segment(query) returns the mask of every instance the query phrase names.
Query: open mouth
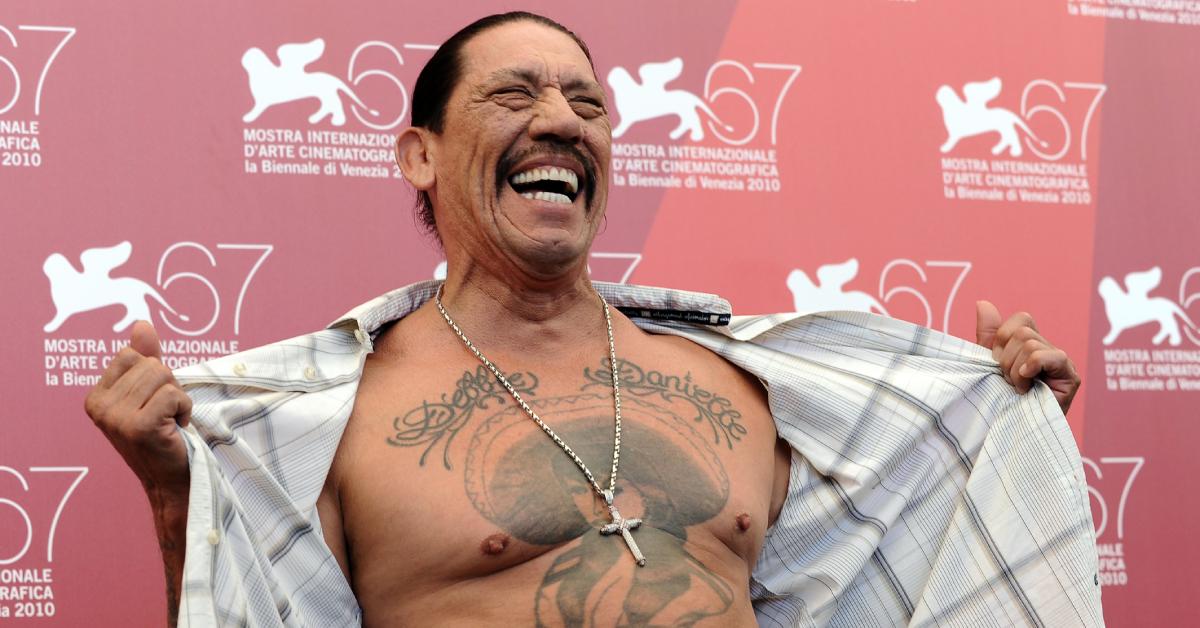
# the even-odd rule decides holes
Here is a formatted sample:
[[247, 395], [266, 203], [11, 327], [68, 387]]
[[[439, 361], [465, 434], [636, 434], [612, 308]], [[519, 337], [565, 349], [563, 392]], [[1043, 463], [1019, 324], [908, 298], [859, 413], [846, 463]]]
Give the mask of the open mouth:
[[579, 176], [570, 169], [550, 166], [538, 166], [515, 173], [508, 178], [508, 182], [514, 190], [524, 198], [568, 205], [574, 202], [579, 193]]

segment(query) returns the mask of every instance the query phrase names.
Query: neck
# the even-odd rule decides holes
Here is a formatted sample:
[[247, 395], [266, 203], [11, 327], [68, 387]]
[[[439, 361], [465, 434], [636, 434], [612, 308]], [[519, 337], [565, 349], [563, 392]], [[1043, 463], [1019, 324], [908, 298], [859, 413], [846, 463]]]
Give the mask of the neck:
[[533, 277], [521, 272], [496, 273], [468, 259], [456, 264], [450, 261], [441, 301], [455, 321], [481, 349], [504, 352], [519, 351], [525, 354], [560, 354], [565, 347], [577, 352], [588, 339], [606, 336], [601, 302], [586, 274], [586, 265], [580, 264], [550, 278]]

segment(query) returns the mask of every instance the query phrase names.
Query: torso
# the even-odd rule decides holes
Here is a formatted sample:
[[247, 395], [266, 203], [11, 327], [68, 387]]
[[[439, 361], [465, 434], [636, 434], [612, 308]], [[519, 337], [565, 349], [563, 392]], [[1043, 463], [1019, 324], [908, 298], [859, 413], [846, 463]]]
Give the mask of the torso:
[[[761, 384], [712, 353], [684, 339], [646, 334], [614, 311], [617, 356], [622, 370], [622, 435], [615, 505], [624, 517], [643, 519], [632, 535], [647, 559], [639, 568], [621, 536], [601, 536], [598, 529], [610, 521], [608, 510], [568, 455], [537, 427], [427, 304], [380, 335], [366, 366], [355, 405], [319, 504], [326, 540], [346, 569], [368, 626], [431, 625], [755, 625], [747, 585], [767, 527], [786, 490], [787, 453], [779, 447]], [[613, 451], [613, 398], [604, 340], [574, 354], [535, 361], [521, 355], [489, 355], [508, 375], [522, 396], [586, 464], [603, 487], [607, 487]]]

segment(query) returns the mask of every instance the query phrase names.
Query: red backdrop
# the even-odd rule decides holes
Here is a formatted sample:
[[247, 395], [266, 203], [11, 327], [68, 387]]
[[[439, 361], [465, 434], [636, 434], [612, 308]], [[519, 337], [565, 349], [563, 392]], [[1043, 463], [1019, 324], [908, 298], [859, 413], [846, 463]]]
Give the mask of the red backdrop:
[[[1186, 624], [1200, 579], [1187, 566], [1200, 560], [1190, 524], [1200, 511], [1195, 490], [1175, 488], [1195, 471], [1196, 401], [1200, 384], [1200, 257], [1196, 257], [1199, 126], [1200, 2], [1093, 0], [992, 3], [868, 0], [816, 2], [716, 2], [527, 3], [575, 29], [589, 42], [613, 105], [615, 174], [606, 229], [593, 248], [595, 278], [720, 292], [742, 313], [804, 309], [867, 308], [972, 338], [976, 298], [1035, 313], [1040, 329], [1073, 356], [1086, 380], [1069, 418], [1086, 458], [1101, 556], [1106, 618], [1114, 625]], [[309, 331], [379, 292], [435, 275], [440, 253], [413, 227], [413, 195], [389, 164], [390, 138], [406, 121], [413, 82], [432, 47], [468, 21], [511, 5], [371, 2], [343, 8], [314, 3], [96, 3], [45, 1], [0, 7], [0, 232], [6, 340], [0, 395], [0, 618], [46, 625], [150, 625], [163, 619], [161, 573], [148, 509], [136, 480], [81, 411], [81, 400], [137, 317], [152, 317], [167, 341], [167, 359], [177, 365]]]

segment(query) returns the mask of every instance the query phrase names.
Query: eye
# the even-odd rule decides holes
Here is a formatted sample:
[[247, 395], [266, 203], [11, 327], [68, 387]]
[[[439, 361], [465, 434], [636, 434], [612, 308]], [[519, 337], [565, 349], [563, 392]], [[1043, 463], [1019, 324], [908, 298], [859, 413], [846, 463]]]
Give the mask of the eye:
[[603, 103], [599, 100], [595, 98], [586, 96], [579, 96], [571, 99], [572, 108], [579, 114], [586, 117], [594, 117], [600, 115], [605, 112]]
[[528, 87], [522, 86], [510, 86], [499, 89], [495, 92], [497, 95], [512, 96], [520, 96], [529, 98], [533, 98], [533, 93]]

